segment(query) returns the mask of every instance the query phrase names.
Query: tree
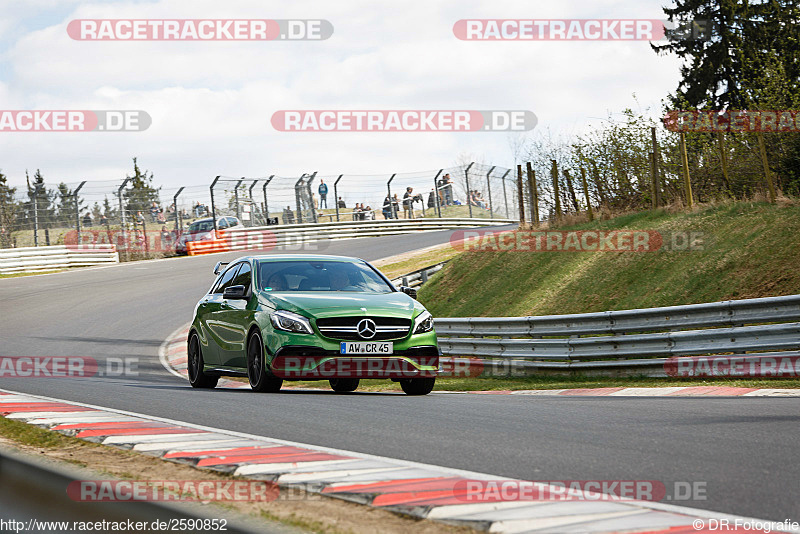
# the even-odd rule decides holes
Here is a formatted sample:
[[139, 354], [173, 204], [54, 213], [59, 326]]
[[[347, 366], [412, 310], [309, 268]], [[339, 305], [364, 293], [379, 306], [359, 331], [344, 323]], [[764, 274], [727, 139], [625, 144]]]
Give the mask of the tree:
[[[32, 229], [36, 223], [39, 228], [48, 228], [53, 226], [56, 218], [54, 202], [56, 193], [46, 188], [44, 178], [38, 168], [34, 175], [32, 184], [27, 171], [26, 172], [27, 192], [28, 200], [23, 203], [21, 215], [25, 226]], [[38, 223], [34, 222], [38, 219]]]
[[9, 187], [7, 183], [7, 178], [0, 170], [0, 248], [10, 248], [13, 244], [13, 240], [12, 233], [15, 228], [15, 223], [19, 209], [19, 206], [15, 199], [16, 188]]
[[153, 202], [160, 203], [159, 192], [160, 188], [153, 187], [153, 174], [146, 171], [142, 172], [139, 167], [137, 162], [137, 158], [133, 157], [134, 168], [134, 172], [133, 176], [126, 176], [130, 181], [130, 187], [123, 192], [124, 204], [126, 212], [130, 217], [136, 216], [137, 212], [148, 213]]
[[58, 220], [61, 226], [70, 227], [74, 225], [76, 220], [76, 215], [81, 213], [85, 209], [83, 200], [79, 198], [77, 206], [77, 214], [74, 191], [63, 182], [58, 185]]

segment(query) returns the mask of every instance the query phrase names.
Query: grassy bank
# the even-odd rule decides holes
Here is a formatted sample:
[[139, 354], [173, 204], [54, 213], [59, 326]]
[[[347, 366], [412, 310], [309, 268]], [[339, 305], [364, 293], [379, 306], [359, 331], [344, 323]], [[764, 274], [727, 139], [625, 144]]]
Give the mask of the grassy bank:
[[[673, 213], [663, 210], [648, 211], [607, 220], [562, 227], [557, 230], [653, 230], [663, 236], [665, 245], [653, 252], [495, 251], [469, 251], [458, 255], [420, 290], [419, 298], [435, 316], [514, 316], [585, 312], [674, 305], [800, 293], [800, 209], [798, 205], [775, 206], [763, 203], [732, 203], [685, 213]], [[684, 237], [695, 235], [695, 246], [681, 249]]]

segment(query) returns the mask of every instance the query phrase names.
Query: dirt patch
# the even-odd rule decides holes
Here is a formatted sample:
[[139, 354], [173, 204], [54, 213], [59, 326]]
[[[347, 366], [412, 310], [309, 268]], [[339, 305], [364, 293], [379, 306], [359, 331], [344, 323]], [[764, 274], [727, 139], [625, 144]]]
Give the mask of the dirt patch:
[[[413, 531], [426, 534], [443, 533], [449, 534], [475, 532], [471, 529], [455, 527], [430, 521], [405, 517], [386, 511], [299, 490], [282, 491], [278, 500], [264, 503], [256, 502], [230, 502], [208, 505], [218, 508], [220, 512], [231, 510], [264, 522], [275, 521], [297, 528], [300, 532], [345, 533], [376, 532], [406, 534]], [[141, 453], [83, 442], [70, 437], [71, 443], [54, 448], [35, 447], [21, 444], [0, 436], [0, 444], [18, 451], [57, 461], [88, 468], [97, 475], [97, 479], [160, 480], [230, 480], [239, 479], [167, 461]], [[215, 516], [211, 508], [206, 514]]]

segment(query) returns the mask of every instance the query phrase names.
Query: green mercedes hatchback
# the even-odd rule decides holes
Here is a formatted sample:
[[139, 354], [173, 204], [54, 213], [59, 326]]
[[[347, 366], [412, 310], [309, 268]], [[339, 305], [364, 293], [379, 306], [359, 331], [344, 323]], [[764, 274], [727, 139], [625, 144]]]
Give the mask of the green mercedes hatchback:
[[214, 388], [221, 376], [247, 376], [254, 391], [277, 392], [285, 380], [328, 380], [332, 389], [338, 392], [355, 391], [361, 378], [381, 378], [399, 382], [404, 392], [410, 395], [425, 395], [433, 389], [439, 366], [439, 351], [431, 315], [415, 298], [416, 290], [404, 287], [397, 288], [373, 266], [358, 258], [318, 255], [267, 255], [242, 257], [228, 264], [219, 263], [214, 271], [218, 276], [212, 287], [196, 306], [188, 338], [188, 376], [194, 388]]

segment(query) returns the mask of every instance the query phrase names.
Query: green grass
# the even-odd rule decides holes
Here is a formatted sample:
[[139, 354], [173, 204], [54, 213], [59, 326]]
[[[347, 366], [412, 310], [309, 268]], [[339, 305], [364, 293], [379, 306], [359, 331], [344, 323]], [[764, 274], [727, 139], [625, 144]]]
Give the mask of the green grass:
[[52, 448], [61, 448], [78, 442], [87, 443], [75, 438], [27, 424], [21, 421], [0, 417], [0, 436], [22, 444], [35, 447]]
[[687, 304], [800, 293], [800, 238], [800, 205], [776, 206], [764, 203], [731, 203], [690, 212], [673, 214], [663, 210], [641, 212], [608, 220], [559, 228], [563, 230], [656, 230], [668, 236], [675, 232], [700, 232], [707, 238], [702, 250], [660, 250], [653, 252], [569, 252], [469, 251], [456, 256], [419, 291], [419, 298], [436, 317], [549, 315]]
[[[793, 379], [762, 379], [758, 378], [724, 379], [625, 377], [553, 376], [510, 377], [456, 378], [438, 377], [434, 391], [487, 391], [510, 390], [548, 390], [586, 388], [630, 387], [715, 386], [754, 388], [800, 388], [800, 381]], [[399, 384], [388, 380], [361, 379], [358, 391], [372, 392], [389, 391], [401, 391]], [[299, 381], [297, 382], [284, 382], [286, 386], [329, 389], [328, 381]]]
[[58, 269], [56, 270], [52, 270], [33, 272], [26, 272], [14, 273], [0, 274], [0, 279], [9, 278], [14, 278], [26, 276], [31, 276], [41, 274], [49, 274], [63, 271], [65, 269]]

